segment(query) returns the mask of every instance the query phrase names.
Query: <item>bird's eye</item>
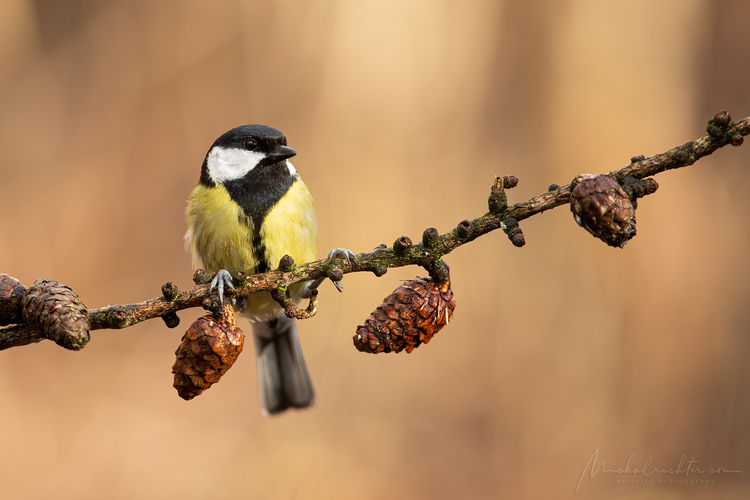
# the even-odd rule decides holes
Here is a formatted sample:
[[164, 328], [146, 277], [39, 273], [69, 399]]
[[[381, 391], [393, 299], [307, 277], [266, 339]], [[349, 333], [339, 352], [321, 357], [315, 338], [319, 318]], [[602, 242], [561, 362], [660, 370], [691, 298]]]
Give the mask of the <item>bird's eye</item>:
[[257, 149], [258, 144], [257, 144], [256, 140], [252, 139], [253, 138], [249, 138], [245, 140], [244, 144], [244, 148], [249, 151], [253, 151]]

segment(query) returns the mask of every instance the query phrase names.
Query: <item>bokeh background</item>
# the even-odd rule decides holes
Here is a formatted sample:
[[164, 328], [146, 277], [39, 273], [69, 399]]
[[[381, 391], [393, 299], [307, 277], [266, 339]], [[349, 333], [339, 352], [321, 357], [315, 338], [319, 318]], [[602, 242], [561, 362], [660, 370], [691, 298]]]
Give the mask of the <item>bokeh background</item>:
[[[606, 172], [626, 165], [634, 154], [652, 155], [704, 135], [706, 120], [723, 108], [737, 119], [750, 115], [750, 5], [727, 0], [349, 1], [244, 1], [4, 0], [0, 9], [0, 270], [28, 284], [41, 277], [71, 285], [91, 308], [155, 298], [166, 280], [191, 287], [191, 258], [183, 251], [184, 207], [208, 147], [221, 133], [243, 123], [265, 123], [281, 129], [299, 154], [294, 163], [317, 199], [321, 257], [333, 246], [362, 252], [405, 235], [417, 240], [427, 226], [446, 232], [463, 219], [482, 215], [494, 175], [516, 174], [521, 184], [508, 195], [519, 202], [585, 172]], [[4, 499], [123, 499], [344, 498], [348, 499], [559, 498], [738, 498], [750, 495], [750, 312], [750, 234], [746, 199], [750, 146], [723, 149], [690, 168], [659, 175], [660, 191], [639, 204], [637, 237], [623, 250], [609, 248], [577, 227], [565, 206], [523, 222], [527, 245], [516, 249], [497, 231], [447, 255], [458, 303], [453, 321], [428, 344], [409, 354], [366, 356], [352, 346], [353, 331], [401, 280], [422, 273], [417, 267], [390, 271], [383, 277], [346, 275], [344, 295], [325, 284], [318, 316], [299, 325], [306, 357], [318, 392], [316, 408], [267, 420], [259, 414], [252, 345], [219, 384], [189, 403], [180, 399], [172, 387], [173, 354], [186, 327], [203, 311], [185, 311], [175, 331], [156, 320], [120, 331], [97, 331], [83, 352], [69, 352], [47, 342], [0, 352], [0, 497]], [[743, 474], [651, 475], [652, 484], [621, 484], [644, 476], [583, 472], [595, 449], [604, 468], [621, 468], [635, 452], [634, 468], [653, 456], [652, 466], [676, 468], [683, 454], [705, 470], [723, 467]]]

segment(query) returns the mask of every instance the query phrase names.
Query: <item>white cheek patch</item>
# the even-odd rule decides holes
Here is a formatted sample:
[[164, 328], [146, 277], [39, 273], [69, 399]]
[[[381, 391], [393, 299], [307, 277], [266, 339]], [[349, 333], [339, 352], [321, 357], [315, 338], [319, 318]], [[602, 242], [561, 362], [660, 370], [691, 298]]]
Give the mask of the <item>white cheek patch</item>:
[[266, 154], [259, 152], [255, 152], [237, 148], [225, 148], [217, 146], [210, 151], [207, 157], [207, 164], [208, 172], [212, 180], [217, 183], [222, 183], [226, 181], [235, 180], [243, 177], [257, 166], [260, 161], [265, 158]]
[[293, 177], [297, 174], [296, 170], [293, 166], [291, 162], [288, 160], [287, 159], [287, 164], [288, 170], [291, 176]]

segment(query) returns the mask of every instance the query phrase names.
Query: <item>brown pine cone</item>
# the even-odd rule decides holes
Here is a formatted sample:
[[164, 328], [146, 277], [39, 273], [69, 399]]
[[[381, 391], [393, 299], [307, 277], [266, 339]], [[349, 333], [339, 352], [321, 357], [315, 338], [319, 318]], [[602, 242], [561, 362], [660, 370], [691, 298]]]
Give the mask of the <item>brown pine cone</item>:
[[22, 313], [22, 299], [24, 294], [28, 289], [16, 279], [5, 274], [0, 274], [0, 326], [4, 326], [23, 322]]
[[65, 285], [51, 280], [40, 280], [35, 281], [33, 285], [27, 290], [22, 300], [22, 316], [24, 323], [41, 332], [48, 338], [67, 349], [76, 350], [82, 349], [90, 339], [90, 328], [87, 309], [74, 291]]
[[427, 343], [451, 318], [456, 305], [456, 301], [448, 282], [437, 287], [430, 278], [418, 278], [406, 282], [385, 298], [383, 302], [357, 330], [353, 339], [355, 347], [360, 351], [369, 353], [411, 351], [422, 343]]
[[174, 386], [177, 390], [180, 397], [189, 400], [202, 393], [221, 378], [232, 366], [243, 349], [244, 343], [244, 334], [241, 329], [237, 327], [234, 311], [231, 304], [226, 304], [222, 310], [221, 318], [217, 321], [211, 314], [199, 318], [192, 324], [183, 337], [180, 345], [176, 351], [176, 360], [172, 368], [174, 376]]
[[637, 205], [614, 179], [605, 175], [580, 174], [574, 181], [570, 199], [571, 210], [577, 223], [593, 235], [611, 246], [623, 248], [630, 239], [636, 235], [635, 218], [635, 209]]

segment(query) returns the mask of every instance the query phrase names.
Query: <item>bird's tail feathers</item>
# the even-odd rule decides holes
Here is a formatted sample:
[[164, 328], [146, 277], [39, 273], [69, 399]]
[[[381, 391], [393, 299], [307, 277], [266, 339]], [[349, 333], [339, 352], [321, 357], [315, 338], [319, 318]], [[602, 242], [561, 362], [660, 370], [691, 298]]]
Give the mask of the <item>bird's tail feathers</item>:
[[279, 414], [289, 408], [305, 408], [314, 405], [315, 396], [311, 380], [304, 361], [295, 320], [282, 315], [277, 318], [269, 321], [253, 323], [253, 334], [256, 350], [261, 408], [265, 415]]

